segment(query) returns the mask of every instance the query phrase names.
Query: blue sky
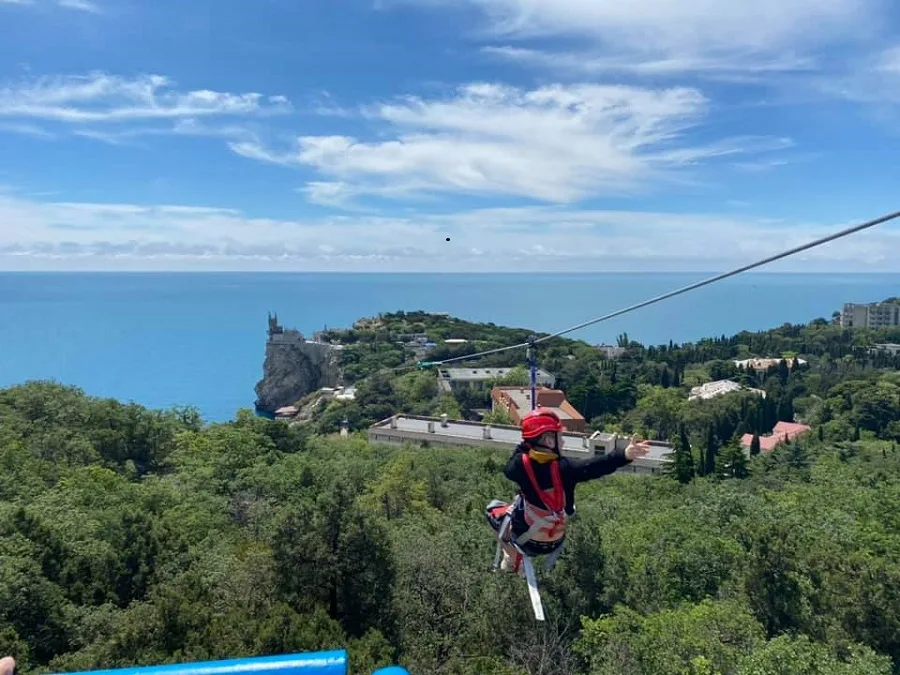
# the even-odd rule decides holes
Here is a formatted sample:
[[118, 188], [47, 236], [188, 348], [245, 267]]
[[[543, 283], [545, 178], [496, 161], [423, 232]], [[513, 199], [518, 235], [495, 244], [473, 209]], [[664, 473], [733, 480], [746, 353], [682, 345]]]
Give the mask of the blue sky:
[[[880, 0], [424, 0], [0, 0], [0, 270], [38, 269], [459, 271], [714, 270], [748, 262], [850, 224], [900, 208], [900, 5]], [[773, 266], [773, 270], [900, 271], [900, 226], [889, 224]]]

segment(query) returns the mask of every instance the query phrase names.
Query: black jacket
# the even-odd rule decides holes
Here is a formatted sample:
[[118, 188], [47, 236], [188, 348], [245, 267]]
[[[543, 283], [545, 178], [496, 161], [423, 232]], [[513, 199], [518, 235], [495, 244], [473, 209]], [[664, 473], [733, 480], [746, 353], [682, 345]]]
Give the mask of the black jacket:
[[[614, 450], [614, 451], [589, 460], [575, 461], [565, 457], [559, 459], [560, 474], [566, 497], [566, 513], [571, 516], [574, 512], [575, 490], [576, 484], [609, 475], [622, 467], [631, 463], [625, 456], [625, 450]], [[533, 488], [523, 465], [522, 454], [529, 450], [523, 442], [515, 450], [512, 456], [508, 461], [504, 471], [505, 476], [517, 484], [528, 502], [540, 508], [547, 508]], [[552, 480], [549, 464], [542, 464], [536, 461], [531, 462], [538, 483], [542, 489], [552, 488]]]

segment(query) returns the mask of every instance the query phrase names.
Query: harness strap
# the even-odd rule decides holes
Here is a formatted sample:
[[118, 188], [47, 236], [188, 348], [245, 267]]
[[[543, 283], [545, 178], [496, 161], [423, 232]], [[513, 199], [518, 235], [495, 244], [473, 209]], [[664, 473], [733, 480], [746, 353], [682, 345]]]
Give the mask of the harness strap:
[[[553, 487], [552, 492], [543, 490], [538, 483], [530, 458], [527, 454], [522, 454], [522, 460], [526, 473], [532, 486], [547, 509], [540, 509], [536, 506], [531, 505], [534, 509], [550, 511], [546, 516], [536, 518], [527, 531], [515, 538], [518, 543], [523, 544], [533, 538], [536, 533], [543, 529], [548, 528], [547, 534], [551, 537], [555, 537], [557, 531], [564, 528], [566, 517], [564, 512], [565, 504], [565, 498], [558, 461], [552, 462], [550, 468]], [[523, 495], [519, 496], [527, 508], [529, 504]]]
[[535, 491], [550, 511], [557, 512], [563, 511], [565, 507], [565, 495], [562, 484], [558, 460], [551, 462], [550, 466], [553, 489], [553, 495], [541, 488], [537, 480], [531, 463], [531, 459], [526, 452], [522, 456], [523, 465], [530, 482]]

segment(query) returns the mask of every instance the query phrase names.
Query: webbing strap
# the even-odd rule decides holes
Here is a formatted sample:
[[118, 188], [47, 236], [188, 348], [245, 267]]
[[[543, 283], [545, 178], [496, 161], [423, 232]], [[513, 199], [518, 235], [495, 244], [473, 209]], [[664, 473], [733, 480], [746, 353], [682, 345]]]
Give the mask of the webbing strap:
[[553, 487], [553, 494], [542, 489], [537, 480], [531, 463], [531, 459], [526, 452], [522, 456], [523, 465], [530, 482], [535, 491], [550, 511], [558, 512], [563, 510], [565, 506], [565, 495], [562, 484], [558, 460], [554, 461], [550, 463], [551, 476]]

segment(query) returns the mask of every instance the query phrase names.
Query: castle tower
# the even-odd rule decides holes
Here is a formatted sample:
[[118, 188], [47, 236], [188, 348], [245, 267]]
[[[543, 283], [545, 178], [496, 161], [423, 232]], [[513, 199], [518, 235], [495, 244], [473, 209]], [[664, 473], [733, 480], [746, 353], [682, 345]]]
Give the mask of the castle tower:
[[271, 312], [268, 315], [268, 333], [271, 338], [274, 335], [283, 333], [283, 329], [278, 323], [278, 318], [276, 312], [273, 316]]

